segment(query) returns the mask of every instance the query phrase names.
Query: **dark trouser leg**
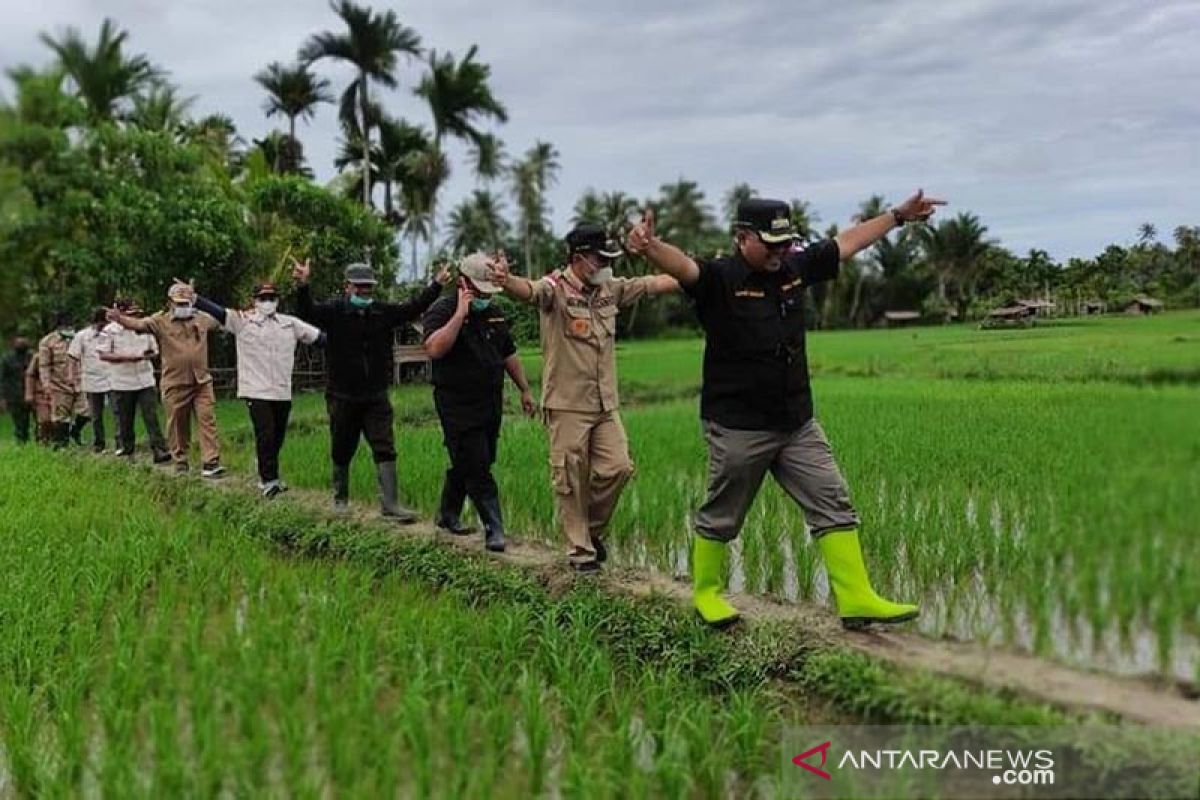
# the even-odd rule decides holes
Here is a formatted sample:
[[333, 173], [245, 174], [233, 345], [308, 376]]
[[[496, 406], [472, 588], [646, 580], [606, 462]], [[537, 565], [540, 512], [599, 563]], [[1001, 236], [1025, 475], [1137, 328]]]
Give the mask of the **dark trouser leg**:
[[15, 438], [18, 443], [24, 443], [28, 442], [30, 433], [30, 427], [31, 407], [19, 399], [9, 401], [9, 407], [13, 422]]
[[463, 429], [452, 410], [442, 405], [435, 390], [435, 400], [443, 432], [443, 442], [451, 463], [445, 473], [439, 508], [435, 522], [436, 526], [462, 536], [471, 533], [472, 529], [462, 523], [461, 515], [467, 492], [463, 474], [456, 464], [454, 454]]
[[[158, 398], [154, 387], [146, 387], [136, 392], [135, 400], [148, 435], [149, 443], [157, 461], [168, 455], [168, 447], [162, 431], [157, 413], [158, 409]], [[134, 441], [133, 428], [133, 413], [131, 409], [129, 422], [131, 434], [130, 439], [131, 453]]]
[[375, 464], [394, 463], [396, 459], [393, 425], [393, 411], [389, 399], [386, 395], [359, 404], [362, 411], [362, 431], [371, 448]]
[[362, 414], [358, 403], [343, 399], [326, 396], [331, 443], [332, 479], [335, 509], [345, 509], [348, 501], [349, 479], [349, 467], [358, 445], [358, 440], [362, 430]]
[[103, 450], [105, 446], [105, 431], [104, 418], [105, 404], [107, 393], [99, 392], [88, 392], [87, 399], [93, 430], [93, 448], [98, 451]]
[[274, 419], [274, 427], [275, 435], [272, 443], [273, 449], [273, 459], [276, 471], [276, 479], [279, 475], [278, 459], [286, 438], [292, 405], [291, 401], [272, 401], [272, 408]]
[[503, 523], [499, 503], [498, 488], [490, 470], [494, 460], [498, 427], [489, 421], [483, 424], [457, 431], [447, 439], [452, 465], [452, 471], [458, 476], [482, 523], [491, 549], [503, 549]]
[[278, 476], [277, 452], [275, 448], [275, 414], [269, 401], [250, 399], [247, 403], [255, 438], [257, 469], [261, 484], [277, 480]]
[[138, 395], [137, 391], [120, 391], [114, 393], [117, 425], [116, 442], [117, 448], [127, 456], [133, 456], [135, 444], [135, 417]]

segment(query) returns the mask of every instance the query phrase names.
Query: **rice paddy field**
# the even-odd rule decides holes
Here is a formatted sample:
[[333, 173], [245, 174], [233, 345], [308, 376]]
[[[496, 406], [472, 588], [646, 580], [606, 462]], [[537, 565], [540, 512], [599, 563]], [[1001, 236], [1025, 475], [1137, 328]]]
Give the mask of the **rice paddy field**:
[[[0, 447], [0, 796], [591, 797], [776, 797], [781, 733], [792, 725], [829, 721], [923, 721], [1042, 725], [1060, 718], [1048, 708], [894, 673], [848, 654], [813, 655], [783, 669], [781, 651], [804, 652], [804, 631], [765, 626], [735, 637], [711, 633], [676, 609], [612, 598], [580, 581], [558, 595], [490, 561], [362, 523], [316, 518], [285, 495], [269, 505], [235, 488], [253, 474], [252, 436], [244, 407], [230, 399], [218, 408], [226, 464], [234, 474], [222, 489], [89, 455]], [[809, 343], [817, 408], [863, 518], [864, 547], [879, 590], [923, 604], [919, 632], [1017, 649], [1087, 669], [1200, 681], [1200, 314], [1184, 312], [1143, 319], [1089, 319], [1012, 332], [953, 328], [813, 333]], [[687, 573], [688, 516], [703, 496], [706, 464], [697, 411], [701, 344], [684, 339], [623, 344], [619, 352], [624, 416], [639, 474], [625, 493], [611, 532], [615, 563], [674, 576]], [[737, 591], [821, 604], [828, 590], [801, 514], [775, 486], [767, 484], [735, 549], [732, 580]], [[512, 537], [556, 543], [542, 427], [509, 413], [496, 470]], [[401, 489], [408, 502], [432, 516], [446, 465], [428, 386], [395, 389]], [[281, 466], [291, 486], [323, 490], [329, 479], [323, 398], [300, 396]], [[375, 476], [365, 449], [353, 465], [352, 498], [373, 503]], [[524, 353], [532, 376], [540, 374], [538, 353]]]
[[[928, 634], [1011, 645], [1080, 666], [1197, 680], [1200, 668], [1200, 314], [1180, 313], [1157, 317], [1072, 320], [1016, 332], [953, 328], [814, 333], [809, 344], [817, 409], [862, 515], [864, 542], [880, 587], [925, 605], [919, 628]], [[701, 344], [693, 339], [623, 345], [619, 356], [625, 420], [639, 474], [622, 499], [610, 533], [620, 561], [673, 574], [686, 574], [690, 514], [703, 497], [706, 465], [697, 409]], [[793, 599], [824, 601], [826, 585], [799, 511], [768, 479], [735, 551], [733, 587]], [[548, 479], [545, 435], [539, 424], [509, 413], [497, 468], [509, 524], [520, 535], [557, 543]], [[445, 461], [427, 387], [409, 386], [396, 391], [401, 484], [408, 499], [429, 513], [436, 507]], [[309, 397], [298, 407], [294, 434], [283, 455], [283, 470], [295, 484], [322, 488], [329, 482], [321, 398]], [[231, 461], [243, 470], [253, 469], [245, 411], [233, 404], [223, 410], [224, 428], [240, 440]], [[374, 492], [374, 471], [364, 451], [356, 462], [351, 490], [361, 497]], [[540, 371], [536, 352], [525, 357], [534, 378]]]

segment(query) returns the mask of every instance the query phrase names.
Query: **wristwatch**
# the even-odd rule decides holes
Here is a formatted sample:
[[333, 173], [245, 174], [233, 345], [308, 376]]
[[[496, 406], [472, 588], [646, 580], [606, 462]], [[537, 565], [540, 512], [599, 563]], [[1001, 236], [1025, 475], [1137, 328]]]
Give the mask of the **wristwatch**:
[[901, 227], [908, 221], [904, 219], [896, 208], [892, 208], [890, 211], [893, 217], [894, 223], [899, 227]]

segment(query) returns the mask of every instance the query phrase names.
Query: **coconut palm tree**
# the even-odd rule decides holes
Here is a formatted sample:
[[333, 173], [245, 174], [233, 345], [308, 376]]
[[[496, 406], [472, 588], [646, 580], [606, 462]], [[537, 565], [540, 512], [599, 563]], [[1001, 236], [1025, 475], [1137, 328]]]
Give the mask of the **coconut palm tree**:
[[801, 241], [808, 242], [815, 238], [816, 232], [816, 225], [819, 221], [819, 217], [812, 209], [811, 204], [807, 201], [793, 198], [790, 202], [790, 216], [794, 228]]
[[470, 198], [463, 201], [450, 212], [447, 225], [449, 232], [447, 244], [454, 252], [465, 253], [480, 250], [492, 251], [498, 249], [508, 232], [508, 223], [502, 212], [500, 199], [491, 191], [484, 189], [476, 189]]
[[502, 141], [492, 133], [484, 133], [472, 144], [470, 152], [471, 160], [477, 180], [482, 183], [488, 183], [498, 178], [504, 173], [507, 159]]
[[[370, 83], [374, 81], [390, 89], [398, 85], [395, 73], [400, 56], [417, 57], [421, 55], [420, 37], [415, 30], [401, 24], [394, 11], [379, 13], [348, 0], [333, 0], [331, 7], [347, 26], [344, 32], [323, 32], [313, 35], [300, 50], [299, 59], [305, 66], [326, 58], [349, 63], [357, 72], [357, 78], [346, 88], [341, 101], [343, 111], [353, 108], [357, 99], [361, 135], [362, 163], [370, 163], [370, 135], [372, 124], [370, 110]], [[371, 206], [371, 182], [365, 179], [362, 186], [364, 207]]]
[[538, 141], [526, 152], [524, 156], [510, 167], [511, 186], [518, 211], [518, 222], [523, 243], [525, 265], [531, 278], [537, 276], [537, 266], [533, 262], [533, 239], [549, 231], [548, 215], [550, 210], [545, 200], [545, 193], [556, 181], [559, 168], [559, 153], [550, 143]]
[[387, 220], [398, 227], [403, 221], [403, 215], [396, 207], [393, 199], [395, 195], [403, 196], [404, 186], [416, 180], [411, 173], [418, 155], [430, 148], [431, 138], [426, 129], [406, 121], [385, 116], [379, 121], [380, 139], [378, 147], [371, 150], [377, 154], [376, 173], [384, 188], [384, 213]]
[[[478, 126], [486, 117], [499, 122], [507, 121], [507, 110], [494, 96], [489, 85], [490, 67], [475, 60], [478, 50], [477, 46], [472, 45], [462, 60], [458, 60], [450, 53], [439, 55], [436, 50], [429, 53], [428, 70], [413, 92], [427, 101], [434, 124], [434, 144], [439, 150], [443, 147], [446, 137], [451, 136], [479, 147], [486, 163], [491, 153], [482, 151], [495, 147], [484, 139], [486, 135]], [[436, 195], [431, 209], [432, 223], [436, 229]], [[484, 163], [485, 170], [495, 171], [496, 164]]]
[[936, 226], [924, 225], [914, 230], [928, 263], [936, 273], [938, 297], [944, 304], [948, 303], [947, 288], [952, 281], [957, 284], [960, 319], [965, 312], [970, 299], [970, 288], [982, 259], [993, 243], [986, 237], [987, 228], [974, 213], [964, 212], [942, 221]]
[[711, 238], [715, 233], [713, 216], [704, 194], [696, 182], [681, 178], [675, 182], [661, 186], [658, 204], [658, 228], [664, 238], [675, 243], [685, 251], [695, 253], [701, 249], [706, 239]]
[[187, 115], [188, 111], [197, 98], [193, 96], [185, 97], [178, 96], [176, 87], [161, 81], [153, 84], [145, 91], [133, 96], [132, 109], [124, 116], [128, 122], [142, 129], [175, 134], [183, 133], [188, 120]]
[[724, 197], [722, 208], [727, 221], [731, 222], [735, 220], [737, 209], [741, 203], [757, 196], [758, 192], [747, 183], [741, 182], [731, 187]]
[[1146, 245], [1153, 244], [1157, 239], [1157, 231], [1156, 226], [1149, 222], [1142, 222], [1138, 228], [1138, 240], [1140, 244]]
[[124, 50], [129, 32], [117, 28], [114, 20], [104, 19], [95, 46], [90, 48], [76, 28], [69, 28], [57, 39], [43, 33], [40, 40], [54, 52], [63, 71], [69, 79], [75, 93], [84, 104], [92, 122], [113, 121], [119, 116], [123, 106], [165, 73], [142, 55], [127, 55]]
[[601, 196], [594, 189], [588, 188], [577, 201], [573, 209], [572, 224], [577, 225], [584, 223], [603, 224], [604, 220], [604, 208]]
[[[316, 75], [304, 64], [287, 66], [277, 62], [273, 62], [255, 75], [254, 79], [269, 95], [263, 106], [265, 114], [269, 118], [278, 114], [288, 118], [288, 138], [296, 143], [296, 119], [310, 120], [319, 104], [333, 102], [333, 95], [329, 92], [329, 81]], [[282, 173], [281, 165], [275, 164], [275, 170]]]

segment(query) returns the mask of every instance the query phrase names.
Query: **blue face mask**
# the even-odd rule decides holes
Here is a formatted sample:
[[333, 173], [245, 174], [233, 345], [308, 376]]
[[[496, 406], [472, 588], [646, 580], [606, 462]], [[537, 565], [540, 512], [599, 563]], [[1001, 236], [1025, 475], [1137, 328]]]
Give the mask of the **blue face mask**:
[[374, 299], [370, 297], [364, 297], [356, 295], [351, 295], [349, 299], [352, 305], [359, 308], [365, 308], [371, 305]]
[[471, 310], [478, 312], [486, 309], [490, 306], [491, 298], [476, 298], [471, 301]]

